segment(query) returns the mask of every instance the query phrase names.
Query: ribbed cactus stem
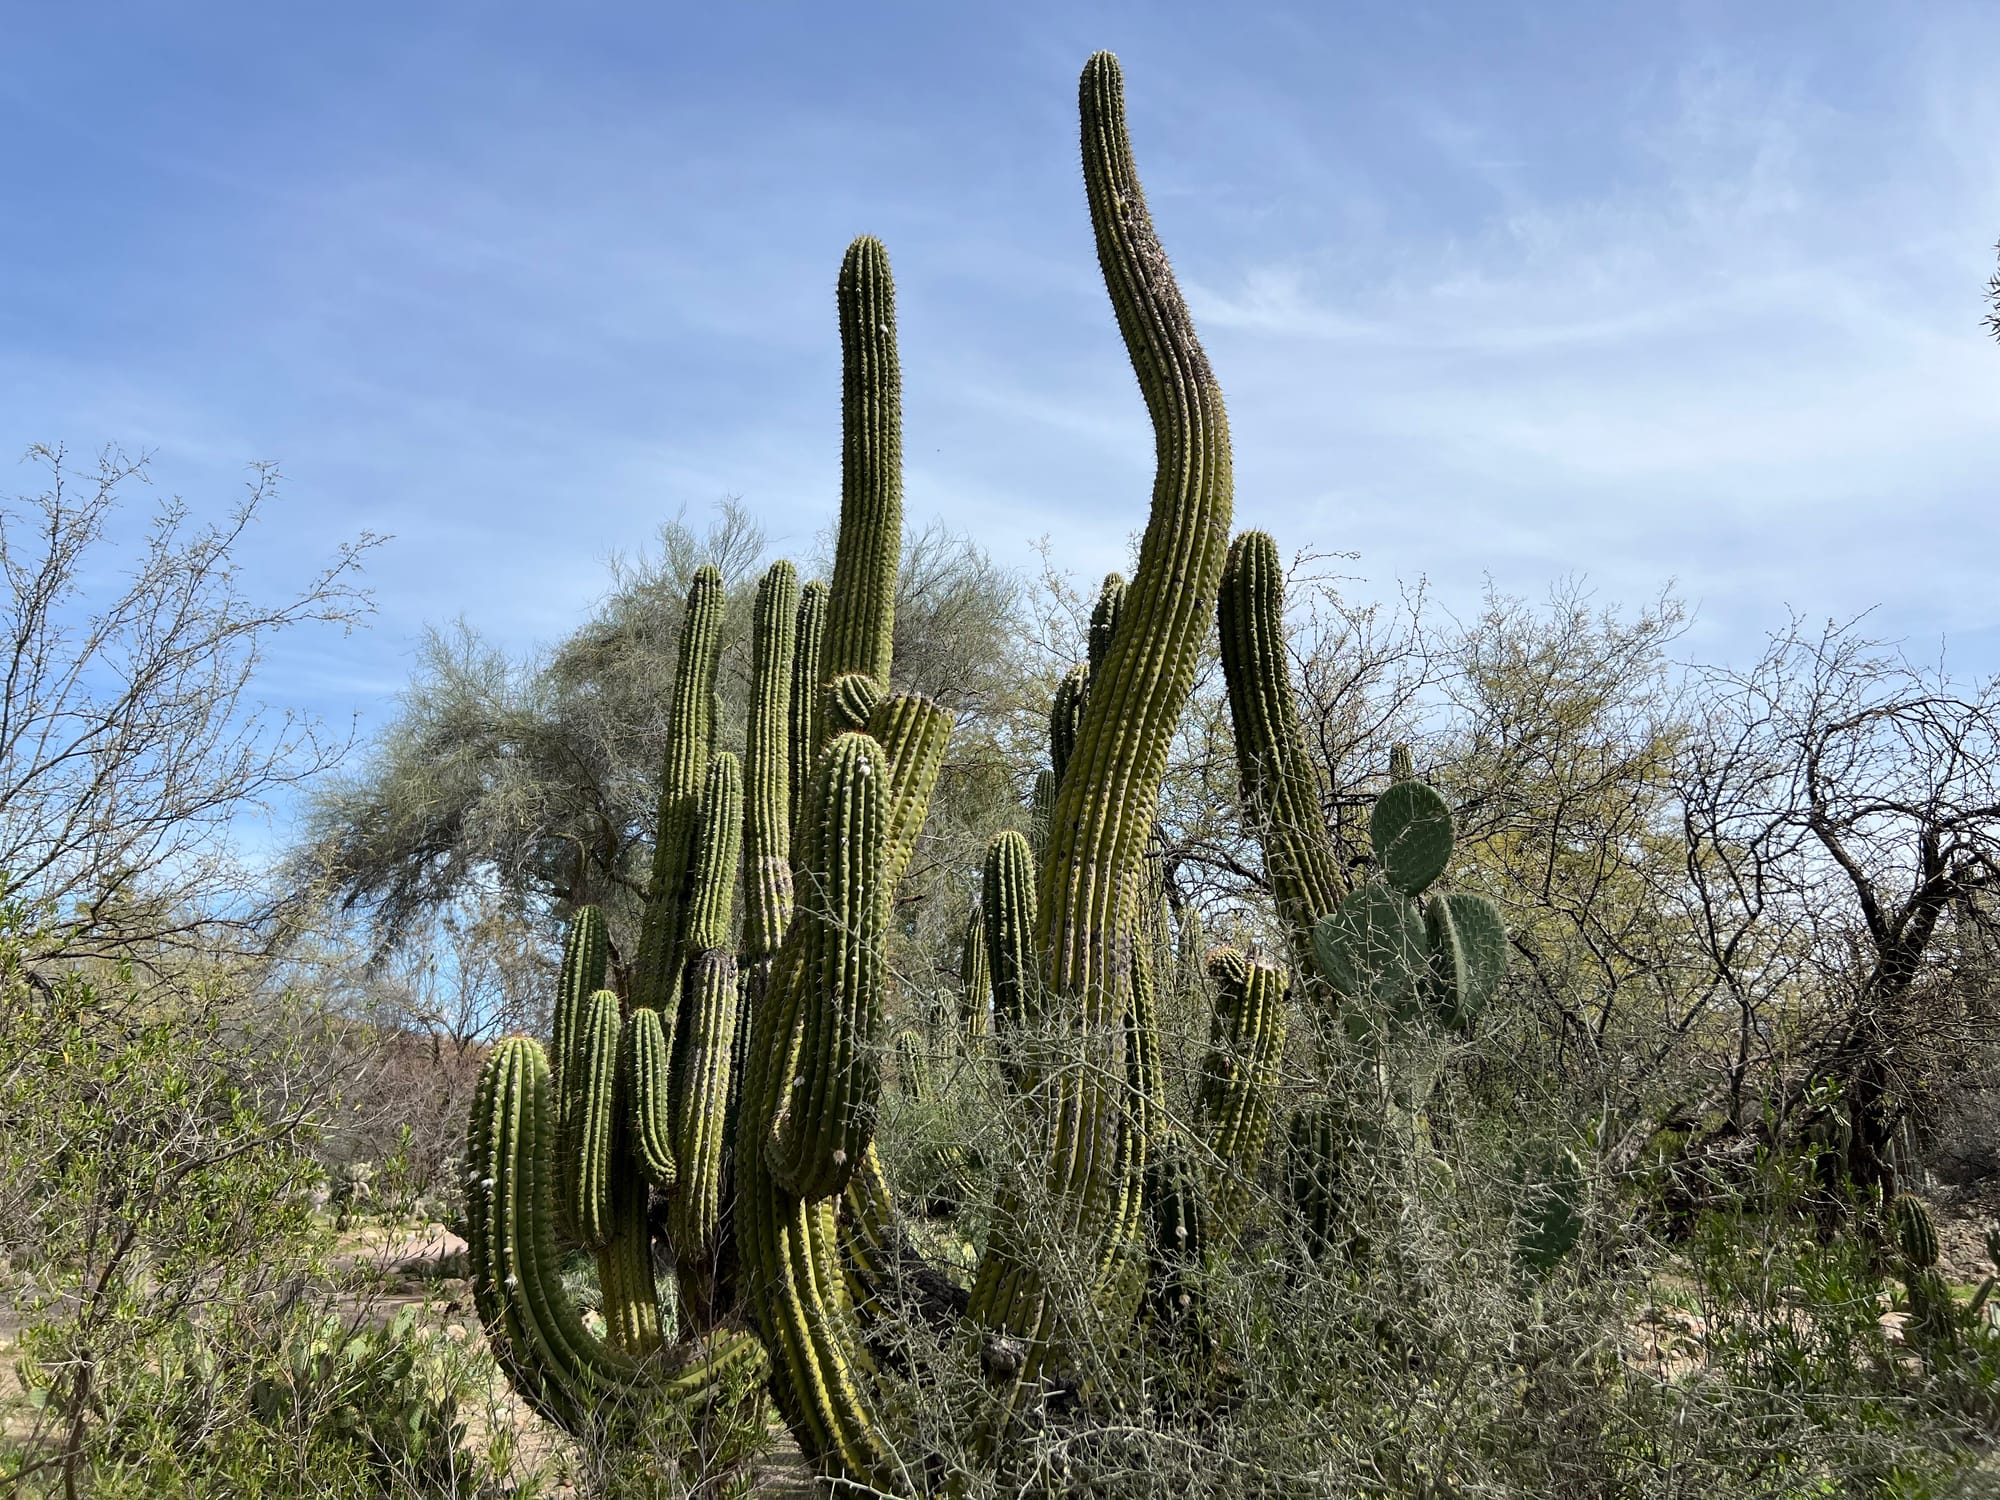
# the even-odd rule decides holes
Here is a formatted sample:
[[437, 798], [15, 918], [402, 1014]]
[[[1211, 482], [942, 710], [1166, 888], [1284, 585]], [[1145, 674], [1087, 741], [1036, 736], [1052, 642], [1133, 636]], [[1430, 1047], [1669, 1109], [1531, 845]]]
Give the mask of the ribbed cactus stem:
[[792, 828], [795, 839], [804, 797], [820, 746], [823, 705], [821, 667], [823, 656], [828, 592], [826, 582], [814, 579], [803, 586], [797, 608], [788, 715], [788, 752], [789, 782], [793, 799]]
[[725, 595], [721, 575], [706, 565], [693, 576], [682, 626], [661, 778], [651, 890], [642, 923], [639, 951], [634, 971], [634, 1002], [656, 1008], [670, 1023], [678, 1000], [685, 920], [685, 882], [695, 851], [699, 804], [713, 733], [713, 693]]
[[743, 829], [743, 796], [740, 766], [736, 755], [725, 751], [713, 757], [707, 769], [698, 812], [698, 836], [688, 878], [688, 895], [683, 944], [683, 963], [691, 962], [703, 952], [729, 946]]
[[1414, 760], [1411, 748], [1408, 744], [1399, 742], [1391, 745], [1389, 760], [1389, 776], [1392, 784], [1416, 780]]
[[669, 1203], [668, 1230], [676, 1254], [683, 1313], [698, 1325], [708, 1324], [714, 1315], [714, 1268], [721, 1245], [728, 1102], [737, 1028], [738, 978], [734, 956], [724, 951], [708, 951], [696, 958], [687, 980], [689, 1007], [681, 1028], [681, 1053], [672, 1126], [679, 1182]]
[[901, 396], [893, 286], [887, 253], [880, 241], [862, 236], [850, 244], [840, 271], [837, 295], [843, 359], [843, 425], [842, 492], [835, 566], [832, 579], [822, 680], [829, 682], [849, 673], [870, 677], [885, 691], [889, 684], [902, 519]]
[[1284, 574], [1275, 542], [1266, 534], [1252, 530], [1237, 537], [1230, 549], [1218, 609], [1222, 662], [1229, 695], [1243, 803], [1251, 830], [1263, 846], [1267, 875], [1278, 914], [1290, 942], [1297, 971], [1323, 996], [1312, 951], [1313, 924], [1337, 907], [1344, 891], [1321, 803], [1317, 775], [1305, 747], [1291, 685], [1284, 628]]
[[867, 732], [882, 748], [889, 770], [888, 836], [882, 878], [891, 892], [899, 885], [913, 855], [935, 785], [942, 770], [953, 726], [951, 713], [930, 700], [917, 695], [899, 695], [878, 704], [867, 723]]
[[1038, 867], [1047, 854], [1049, 829], [1055, 801], [1056, 779], [1052, 769], [1044, 768], [1036, 773], [1030, 793], [1030, 831], [1028, 835], [1032, 854]]
[[550, 1062], [554, 1094], [557, 1101], [557, 1129], [567, 1131], [570, 1112], [570, 1074], [575, 1070], [571, 1057], [591, 995], [603, 986], [608, 953], [607, 928], [601, 913], [594, 905], [577, 909], [566, 936], [554, 1010]]
[[610, 990], [599, 990], [589, 998], [572, 1056], [574, 1080], [571, 1110], [564, 1141], [567, 1201], [565, 1216], [582, 1244], [598, 1249], [608, 1242], [612, 1229], [610, 1197], [618, 1137], [616, 1111], [617, 1052], [621, 1020], [619, 998]]
[[801, 1048], [776, 1130], [764, 1147], [773, 1176], [786, 1191], [809, 1201], [836, 1195], [851, 1175], [874, 1128], [880, 1090], [879, 1033], [890, 888], [883, 880], [889, 837], [889, 767], [881, 747], [867, 735], [848, 733], [833, 739], [815, 771], [812, 795], [817, 814], [806, 827], [802, 850], [799, 922], [805, 923], [799, 976], [807, 994]]
[[758, 585], [753, 618], [751, 691], [743, 766], [746, 795], [743, 841], [745, 904], [743, 954], [746, 967], [767, 963], [783, 939], [793, 905], [790, 854], [792, 785], [789, 746], [789, 727], [800, 591], [794, 565], [782, 560], [771, 566]]
[[961, 947], [960, 976], [960, 1017], [967, 1036], [979, 1036], [987, 1034], [992, 994], [990, 969], [987, 954], [983, 908], [976, 903], [969, 911]]
[[1050, 748], [1052, 773], [1059, 787], [1073, 752], [1089, 689], [1089, 665], [1079, 664], [1070, 669], [1058, 685], [1052, 701], [1050, 715]]
[[1210, 955], [1207, 966], [1217, 988], [1209, 1050], [1203, 1065], [1197, 1102], [1219, 1230], [1230, 1233], [1245, 1214], [1266, 1146], [1275, 1109], [1286, 1029], [1285, 1000], [1288, 976], [1283, 966], [1260, 961], [1232, 948], [1219, 948]]
[[[1035, 869], [1029, 845], [1020, 833], [1009, 830], [993, 837], [983, 863], [980, 910], [985, 926], [984, 948], [990, 968], [990, 987], [995, 1030], [1005, 1048], [1018, 1059], [1026, 1055], [1025, 1032], [1033, 1025], [1032, 994], [1037, 981], [1034, 939], [1036, 916]], [[1010, 1061], [1007, 1075], [1018, 1083], [1026, 1075], [1023, 1062]]]
[[670, 1048], [658, 1013], [649, 1007], [635, 1007], [626, 1015], [620, 1039], [620, 1084], [626, 1117], [628, 1147], [636, 1165], [651, 1184], [664, 1189], [673, 1187], [678, 1177], [673, 1148], [670, 1105], [671, 1091]]
[[[1232, 495], [1231, 461], [1222, 397], [1145, 207], [1126, 128], [1121, 75], [1115, 57], [1100, 52], [1086, 65], [1080, 84], [1084, 176], [1106, 285], [1155, 430], [1157, 465], [1151, 514], [1113, 639], [1092, 684], [1074, 754], [1056, 795], [1040, 889], [1037, 935], [1050, 1002], [1080, 1025], [1083, 1065], [1049, 1081], [1046, 1124], [1051, 1175], [1045, 1207], [1002, 1201], [998, 1217], [1029, 1225], [1025, 1239], [998, 1236], [980, 1266], [973, 1293], [972, 1314], [998, 1336], [1024, 1340], [1024, 1358], [989, 1368], [1009, 1410], [1040, 1371], [1065, 1317], [1044, 1284], [1042, 1267], [1112, 1234], [1121, 1209], [1116, 1188], [1117, 1119], [1127, 1096], [1124, 1025], [1140, 867], [1176, 725], [1188, 700], [1227, 551]], [[1000, 1423], [987, 1429], [983, 1443], [998, 1442]], [[1050, 1239], [1045, 1257], [1033, 1242]]]
[[1101, 665], [1107, 654], [1116, 631], [1127, 585], [1122, 574], [1114, 572], [1107, 575], [1103, 581], [1090, 618], [1087, 636], [1087, 662], [1093, 669]]

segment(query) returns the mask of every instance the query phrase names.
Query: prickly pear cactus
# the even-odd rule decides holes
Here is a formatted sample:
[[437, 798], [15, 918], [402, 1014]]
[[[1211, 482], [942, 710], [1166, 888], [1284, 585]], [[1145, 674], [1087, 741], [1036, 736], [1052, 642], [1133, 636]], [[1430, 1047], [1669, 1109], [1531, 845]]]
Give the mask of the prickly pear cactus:
[[1494, 904], [1476, 893], [1425, 894], [1445, 871], [1456, 838], [1450, 806], [1435, 790], [1418, 781], [1394, 782], [1376, 801], [1369, 826], [1379, 874], [1355, 889], [1315, 926], [1312, 945], [1319, 969], [1340, 996], [1349, 1031], [1360, 1041], [1412, 1027], [1425, 1015], [1452, 1032], [1468, 1030], [1497, 989], [1505, 973], [1508, 951], [1504, 925]]

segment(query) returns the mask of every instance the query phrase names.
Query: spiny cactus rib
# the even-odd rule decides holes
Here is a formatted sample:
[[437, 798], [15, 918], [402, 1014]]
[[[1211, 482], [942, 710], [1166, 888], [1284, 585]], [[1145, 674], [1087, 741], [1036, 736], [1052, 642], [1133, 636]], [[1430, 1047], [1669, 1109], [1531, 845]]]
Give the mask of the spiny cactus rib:
[[1207, 965], [1217, 988], [1209, 1051], [1203, 1065], [1197, 1105], [1208, 1161], [1212, 1200], [1221, 1233], [1232, 1232], [1245, 1214], [1267, 1141], [1275, 1107], [1286, 1028], [1285, 999], [1288, 975], [1282, 966], [1261, 962], [1229, 947], [1212, 952]]
[[649, 1007], [635, 1007], [626, 1015], [621, 1036], [619, 1068], [627, 1122], [627, 1137], [632, 1157], [648, 1181], [661, 1189], [672, 1188], [678, 1177], [673, 1145], [670, 1106], [670, 1049], [658, 1013]]
[[877, 679], [858, 673], [850, 673], [833, 679], [825, 688], [824, 721], [828, 735], [865, 730], [878, 705], [884, 700], [885, 690]]
[[862, 236], [850, 244], [839, 275], [838, 298], [843, 364], [843, 431], [842, 498], [823, 667], [824, 680], [831, 682], [847, 674], [862, 674], [884, 688], [889, 684], [902, 520], [901, 395], [893, 289], [887, 252], [878, 240]]
[[553, 1110], [546, 1062], [538, 1045], [521, 1037], [501, 1042], [482, 1071], [469, 1123], [467, 1159], [469, 1256], [474, 1297], [492, 1347], [514, 1386], [541, 1414], [574, 1433], [602, 1427], [618, 1407], [639, 1416], [656, 1416], [659, 1403], [669, 1404], [691, 1421], [724, 1404], [733, 1406], [751, 1395], [768, 1367], [761, 1342], [741, 1331], [719, 1333], [699, 1346], [679, 1369], [629, 1356], [590, 1335], [561, 1287], [552, 1213]]
[[788, 736], [800, 590], [793, 564], [781, 560], [771, 566], [758, 585], [753, 619], [751, 691], [743, 767], [747, 798], [743, 837], [745, 909], [743, 952], [746, 969], [767, 963], [782, 941], [793, 904], [790, 853], [792, 787]]
[[1052, 773], [1059, 786], [1074, 749], [1089, 686], [1089, 665], [1080, 663], [1070, 669], [1058, 685], [1052, 701], [1049, 722], [1049, 732]]
[[1928, 1269], [1937, 1266], [1940, 1249], [1935, 1222], [1927, 1205], [1922, 1199], [1908, 1193], [1900, 1193], [1890, 1202], [1889, 1217], [1900, 1252], [1909, 1264], [1919, 1269]]
[[1439, 878], [1448, 862], [1455, 838], [1454, 819], [1442, 796], [1423, 782], [1407, 781], [1393, 783], [1376, 801], [1370, 817], [1370, 831], [1373, 854], [1389, 884], [1408, 895], [1418, 895]]
[[634, 1002], [656, 1008], [671, 1026], [678, 1000], [684, 931], [684, 885], [694, 853], [699, 802], [713, 733], [713, 692], [725, 595], [721, 576], [714, 567], [702, 567], [694, 575], [683, 620], [661, 781], [650, 898], [645, 909], [634, 976]]
[[1102, 664], [1116, 631], [1127, 585], [1122, 575], [1114, 572], [1105, 576], [1091, 615], [1087, 636], [1087, 662], [1093, 670]]
[[789, 783], [793, 800], [792, 827], [795, 841], [802, 805], [821, 740], [822, 702], [822, 664], [827, 606], [827, 585], [819, 579], [804, 584], [797, 609], [788, 716], [788, 757]]
[[877, 1049], [890, 888], [883, 878], [889, 839], [889, 766], [880, 746], [867, 735], [848, 733], [833, 738], [815, 771], [811, 796], [818, 811], [803, 839], [799, 920], [805, 924], [800, 979], [811, 998], [805, 1010], [801, 1052], [777, 1130], [764, 1144], [772, 1174], [786, 1191], [811, 1201], [836, 1195], [852, 1174], [875, 1123], [880, 1087], [880, 1059]]
[[[1173, 733], [1188, 698], [1226, 553], [1233, 483], [1222, 397], [1146, 210], [1126, 130], [1122, 82], [1116, 58], [1100, 52], [1086, 65], [1079, 86], [1084, 174], [1105, 282], [1155, 430], [1158, 463], [1150, 518], [1113, 641], [1092, 686], [1074, 754], [1056, 796], [1040, 887], [1037, 936], [1047, 990], [1080, 1024], [1083, 1065], [1055, 1080], [1047, 1096], [1049, 1213], [1003, 1198], [1000, 1207], [1064, 1246], [1099, 1243], [1120, 1216], [1113, 1173], [1127, 1083], [1122, 1061], [1133, 904]], [[989, 1248], [975, 1280], [971, 1313], [996, 1336], [1023, 1339], [1026, 1353], [1015, 1369], [993, 1370], [1010, 1413], [1028, 1384], [1039, 1378], [1061, 1321], [1055, 1299], [1045, 1295], [1040, 1254], [1003, 1243]], [[1005, 1422], [988, 1426], [981, 1445], [997, 1443]]]
[[987, 1034], [991, 1004], [991, 974], [987, 956], [985, 920], [982, 907], [976, 904], [969, 911], [962, 943], [960, 969], [960, 1019], [967, 1035], [976, 1037]]
[[1007, 1064], [1006, 1073], [1019, 1087], [1025, 1084], [1025, 1037], [1035, 1024], [1031, 1000], [1037, 981], [1033, 943], [1036, 919], [1035, 866], [1026, 839], [1010, 829], [995, 836], [989, 845], [983, 866], [980, 909], [986, 929], [984, 945], [990, 969], [990, 984], [995, 1030], [1006, 1050], [1015, 1055]]
[[737, 1025], [738, 977], [734, 956], [724, 951], [709, 951], [696, 958], [687, 980], [689, 1007], [681, 1034], [683, 1045], [672, 1124], [674, 1154], [680, 1170], [680, 1183], [668, 1206], [668, 1230], [680, 1264], [684, 1305], [707, 1302], [708, 1280], [720, 1243], [726, 1112]]
[[1310, 936], [1315, 923], [1337, 906], [1344, 892], [1319, 793], [1318, 778], [1304, 745], [1291, 684], [1284, 628], [1284, 574], [1275, 542], [1263, 532], [1249, 531], [1234, 539], [1225, 568], [1217, 612], [1223, 669], [1228, 691], [1243, 803], [1250, 828], [1264, 849], [1267, 878], [1301, 976], [1314, 976]]
[[1399, 742], [1391, 745], [1389, 761], [1389, 776], [1392, 783], [1400, 783], [1416, 780], [1416, 773], [1412, 751], [1408, 744]]
[[739, 763], [734, 753], [715, 754], [707, 768], [698, 813], [698, 835], [688, 878], [688, 899], [683, 943], [685, 964], [704, 952], [725, 947], [729, 941], [743, 830], [743, 795]]
[[612, 1229], [610, 1194], [615, 1161], [617, 1052], [621, 1020], [618, 996], [609, 990], [598, 990], [589, 999], [574, 1051], [575, 1077], [574, 1107], [565, 1143], [565, 1155], [569, 1165], [567, 1218], [583, 1245], [598, 1249], [608, 1243]]

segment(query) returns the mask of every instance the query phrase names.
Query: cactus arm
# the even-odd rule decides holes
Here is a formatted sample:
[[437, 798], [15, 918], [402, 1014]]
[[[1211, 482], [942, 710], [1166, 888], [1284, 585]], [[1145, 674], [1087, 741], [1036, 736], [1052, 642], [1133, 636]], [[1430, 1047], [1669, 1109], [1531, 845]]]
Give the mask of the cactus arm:
[[1067, 672], [1056, 689], [1051, 705], [1049, 733], [1052, 771], [1056, 783], [1059, 787], [1072, 755], [1088, 692], [1090, 668], [1087, 663], [1079, 663]]
[[594, 1249], [604, 1247], [611, 1235], [610, 1187], [616, 1159], [616, 1074], [618, 1037], [621, 1024], [619, 998], [610, 990], [599, 990], [590, 997], [573, 1058], [575, 1100], [563, 1148], [568, 1167], [566, 1219], [583, 1245]]
[[[1072, 761], [1056, 794], [1041, 882], [1037, 933], [1051, 1002], [1068, 1008], [1084, 1040], [1083, 1064], [1049, 1090], [1047, 1121], [1053, 1213], [1044, 1229], [1060, 1241], [1092, 1243], [1112, 1227], [1117, 1114], [1127, 1085], [1121, 1058], [1138, 872], [1174, 732], [1192, 687], [1204, 630], [1221, 581], [1231, 513], [1231, 463], [1222, 397], [1146, 210], [1127, 136], [1121, 78], [1115, 58], [1101, 52], [1087, 63], [1080, 84], [1084, 174], [1105, 282], [1155, 430], [1157, 466], [1151, 515], [1102, 670], [1095, 673]], [[974, 1285], [974, 1313], [993, 1335], [1023, 1338], [1026, 1357], [995, 1374], [1008, 1410], [1041, 1372], [1059, 1320], [1033, 1261], [1005, 1239], [987, 1250]], [[1001, 1213], [1026, 1216], [1025, 1205], [1003, 1203]]]
[[887, 252], [879, 241], [865, 236], [853, 240], [842, 263], [837, 290], [843, 357], [843, 431], [842, 498], [821, 680], [830, 682], [848, 674], [866, 675], [885, 691], [889, 685], [902, 520], [901, 393], [893, 289]]
[[794, 839], [821, 739], [822, 687], [821, 665], [823, 656], [828, 590], [823, 580], [811, 580], [802, 588], [796, 612], [787, 726], [789, 784], [793, 801], [792, 823]]
[[1019, 1088], [1026, 1088], [1033, 1028], [1032, 993], [1037, 983], [1033, 946], [1036, 917], [1035, 868], [1027, 840], [1011, 829], [993, 837], [983, 863], [980, 911], [986, 928], [984, 945], [989, 966], [995, 1032], [1007, 1056], [1002, 1071]]
[[1217, 611], [1222, 659], [1237, 753], [1242, 800], [1250, 830], [1263, 846], [1267, 874], [1279, 918], [1292, 944], [1294, 964], [1312, 992], [1325, 993], [1318, 983], [1311, 936], [1314, 924], [1336, 907], [1345, 892], [1323, 814], [1317, 775], [1305, 748], [1291, 684], [1283, 623], [1283, 572], [1275, 542], [1261, 531], [1241, 533], [1230, 548]]
[[576, 911], [566, 935], [553, 1020], [553, 1033], [549, 1060], [553, 1087], [558, 1103], [559, 1124], [566, 1113], [565, 1072], [570, 1066], [570, 1054], [591, 994], [603, 987], [608, 951], [606, 924], [597, 906], [583, 906]]
[[752, 680], [743, 769], [747, 795], [743, 837], [743, 856], [746, 905], [742, 953], [747, 970], [767, 964], [782, 940], [793, 905], [790, 857], [792, 783], [788, 739], [799, 605], [798, 577], [792, 563], [780, 560], [767, 571], [757, 589], [752, 632]]
[[983, 907], [975, 903], [969, 911], [962, 943], [960, 969], [961, 995], [961, 1023], [967, 1036], [982, 1036], [987, 1033], [991, 1003], [991, 973], [987, 957]]
[[734, 1058], [739, 1000], [737, 966], [731, 953], [710, 949], [694, 961], [687, 982], [691, 1008], [681, 1032], [685, 1042], [678, 1081], [680, 1103], [673, 1119], [673, 1149], [681, 1173], [677, 1189], [668, 1204], [668, 1233], [675, 1250], [683, 1316], [704, 1325], [715, 1317], [715, 1270], [721, 1248], [729, 1072]]
[[813, 796], [822, 813], [807, 826], [802, 870], [809, 872], [812, 888], [802, 891], [799, 914], [804, 930], [799, 981], [807, 995], [799, 1058], [776, 1130], [765, 1144], [765, 1157], [779, 1185], [798, 1197], [814, 1201], [839, 1193], [854, 1169], [873, 1125], [880, 1091], [880, 1060], [873, 1043], [879, 1028], [889, 890], [883, 879], [889, 824], [889, 768], [880, 746], [866, 735], [848, 733], [833, 739], [815, 772]]
[[1216, 986], [1210, 1046], [1203, 1066], [1197, 1101], [1218, 1235], [1232, 1233], [1248, 1210], [1250, 1192], [1267, 1142], [1275, 1107], [1286, 1028], [1285, 1001], [1287, 974], [1281, 966], [1258, 961], [1234, 949], [1218, 948], [1209, 958], [1209, 972]]
[[928, 699], [914, 695], [897, 695], [876, 705], [867, 723], [868, 734], [881, 746], [888, 765], [888, 819], [885, 861], [881, 877], [890, 894], [898, 888], [912, 858], [944, 760], [954, 722], [950, 712]]
[[714, 681], [725, 597], [720, 573], [712, 567], [703, 567], [693, 576], [682, 626], [661, 778], [651, 892], [642, 921], [639, 951], [634, 973], [634, 1003], [655, 1007], [670, 1026], [676, 1014], [684, 933], [684, 886], [694, 854], [699, 808], [713, 730]]
[[[735, 755], [717, 754], [707, 770], [700, 807], [700, 832], [688, 876], [682, 969], [690, 970], [702, 954], [727, 947], [741, 844], [742, 802], [740, 771]], [[691, 1104], [686, 1097], [690, 1075], [687, 1058], [691, 1048], [728, 1048], [732, 1033], [693, 1035], [689, 1026], [703, 1002], [684, 986], [681, 1011], [671, 1035], [670, 1111], [675, 1142], [684, 1134], [680, 1123], [689, 1110], [706, 1107], [699, 1100]]]
[[658, 1013], [649, 1007], [636, 1007], [627, 1014], [620, 1037], [620, 1086], [625, 1108], [628, 1146], [635, 1163], [651, 1185], [665, 1189], [673, 1187], [678, 1178], [673, 1144], [670, 1107], [671, 1085], [670, 1050]]
[[1127, 585], [1122, 575], [1114, 572], [1105, 576], [1091, 614], [1087, 635], [1087, 662], [1094, 669], [1102, 665], [1116, 631]]

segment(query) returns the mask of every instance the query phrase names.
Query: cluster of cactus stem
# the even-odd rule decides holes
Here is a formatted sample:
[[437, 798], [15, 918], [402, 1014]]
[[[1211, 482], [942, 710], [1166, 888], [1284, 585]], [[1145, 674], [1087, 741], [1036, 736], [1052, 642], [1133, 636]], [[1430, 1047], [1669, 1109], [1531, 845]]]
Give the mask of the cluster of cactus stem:
[[[707, 568], [692, 580], [669, 714], [650, 891], [623, 992], [605, 987], [608, 934], [596, 910], [573, 913], [549, 1047], [518, 1037], [498, 1046], [483, 1072], [468, 1143], [473, 1274], [481, 1315], [512, 1380], [539, 1411], [575, 1431], [669, 1410], [696, 1439], [767, 1391], [807, 1456], [828, 1478], [893, 1494], [930, 1493], [939, 1475], [898, 1411], [871, 1333], [911, 1254], [875, 1142], [889, 1053], [909, 1089], [930, 1087], [915, 1039], [891, 1046], [890, 915], [941, 769], [953, 722], [937, 704], [895, 690], [891, 642], [902, 529], [900, 384], [893, 285], [884, 247], [865, 237], [850, 245], [836, 285], [843, 364], [842, 492], [832, 580], [805, 585], [781, 562], [757, 586], [744, 758], [711, 751], [723, 580]], [[1087, 656], [1058, 689], [1027, 835], [1004, 833], [988, 848], [966, 946], [961, 1020], [968, 1043], [992, 1053], [1042, 1169], [1031, 1184], [1001, 1173], [983, 1254], [957, 1305], [964, 1336], [940, 1343], [977, 1361], [982, 1398], [964, 1414], [969, 1449], [991, 1459], [1030, 1400], [1098, 1333], [1177, 1323], [1198, 1301], [1202, 1267], [1240, 1233], [1278, 1117], [1289, 1005], [1389, 1032], [1424, 1018], [1463, 1029], [1491, 995], [1506, 955], [1497, 915], [1475, 896], [1423, 896], [1451, 852], [1451, 815], [1435, 792], [1406, 779], [1383, 796], [1374, 817], [1377, 877], [1349, 892], [1335, 858], [1287, 677], [1278, 553], [1260, 532], [1229, 540], [1233, 480], [1224, 402], [1154, 230], [1132, 160], [1117, 60], [1098, 53], [1079, 85], [1084, 175], [1100, 265], [1156, 436], [1157, 477], [1134, 576], [1107, 580], [1091, 620]], [[1176, 1123], [1165, 1109], [1156, 987], [1173, 964], [1155, 819], [1172, 740], [1194, 684], [1212, 611], [1219, 624], [1249, 832], [1261, 845], [1286, 954], [1218, 947], [1201, 956], [1215, 999], [1193, 1120]], [[556, 1271], [567, 1247], [595, 1252], [605, 1331], [590, 1328]], [[1325, 1168], [1333, 1140], [1309, 1108], [1290, 1123], [1290, 1158]], [[1085, 1298], [1055, 1279], [1082, 1251], [1096, 1278]], [[674, 1269], [672, 1333], [655, 1278], [661, 1255]], [[1326, 1194], [1298, 1205], [1325, 1233]]]

